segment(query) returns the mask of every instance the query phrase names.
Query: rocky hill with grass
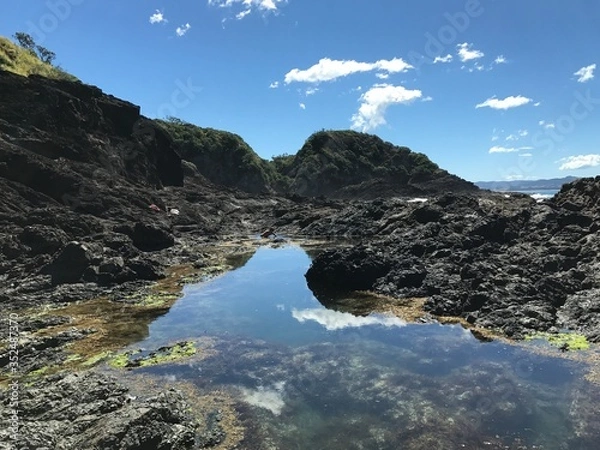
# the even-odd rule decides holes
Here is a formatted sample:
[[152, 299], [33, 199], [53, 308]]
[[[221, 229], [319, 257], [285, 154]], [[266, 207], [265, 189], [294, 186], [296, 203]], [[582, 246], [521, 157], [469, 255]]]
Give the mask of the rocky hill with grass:
[[438, 166], [423, 154], [411, 151], [408, 147], [400, 147], [384, 141], [377, 136], [349, 130], [331, 130], [318, 132], [311, 135], [297, 154], [286, 158], [280, 158], [275, 161], [281, 174], [288, 179], [287, 190], [293, 194], [307, 196], [322, 196], [336, 198], [361, 198], [365, 199], [379, 197], [429, 195], [447, 191], [462, 192], [473, 192], [479, 190], [475, 185], [449, 173]]
[[0, 36], [0, 70], [11, 72], [22, 76], [37, 75], [53, 79], [57, 79], [73, 81], [79, 81], [76, 77], [53, 65], [43, 61], [33, 52], [14, 43], [10, 40], [4, 37]]
[[233, 187], [252, 193], [259, 193], [270, 192], [280, 176], [269, 162], [260, 158], [252, 148], [238, 135], [225, 131], [201, 127], [173, 118], [155, 121], [172, 137], [175, 149], [184, 160], [193, 164], [200, 174], [215, 184], [224, 186]]

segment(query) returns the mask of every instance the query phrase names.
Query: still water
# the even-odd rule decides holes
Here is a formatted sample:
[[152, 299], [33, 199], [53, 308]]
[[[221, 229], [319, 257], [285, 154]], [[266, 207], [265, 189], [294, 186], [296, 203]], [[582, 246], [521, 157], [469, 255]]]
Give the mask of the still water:
[[212, 342], [209, 356], [200, 360], [139, 370], [194, 383], [203, 389], [223, 389], [233, 394], [256, 424], [254, 449], [501, 449], [597, 449], [600, 441], [599, 389], [583, 380], [583, 368], [571, 361], [540, 355], [517, 346], [497, 342], [481, 343], [460, 326], [406, 323], [395, 317], [379, 315], [359, 316], [324, 308], [306, 286], [304, 275], [311, 262], [309, 256], [298, 246], [276, 248], [261, 247], [244, 266], [206, 283], [188, 286], [182, 299], [150, 326], [150, 336], [136, 347], [151, 348], [184, 339]]

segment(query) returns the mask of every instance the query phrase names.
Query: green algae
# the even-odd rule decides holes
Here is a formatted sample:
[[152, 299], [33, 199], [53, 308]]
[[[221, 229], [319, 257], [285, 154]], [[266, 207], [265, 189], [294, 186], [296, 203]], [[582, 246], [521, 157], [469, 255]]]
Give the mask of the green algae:
[[86, 367], [91, 367], [96, 365], [97, 364], [113, 355], [113, 352], [107, 351], [105, 351], [91, 356], [86, 359], [82, 362], [81, 361], [81, 366]]
[[538, 332], [526, 336], [524, 339], [528, 341], [533, 340], [544, 340], [553, 346], [565, 350], [587, 350], [590, 346], [588, 341], [585, 336], [573, 333], [558, 333]]
[[141, 353], [141, 350], [122, 352], [112, 357], [108, 363], [111, 367], [120, 369], [138, 367], [148, 367], [163, 364], [176, 362], [182, 359], [190, 357], [197, 353], [197, 348], [194, 342], [190, 341], [179, 342], [171, 346], [162, 347], [155, 351], [151, 352], [148, 355], [135, 357]]

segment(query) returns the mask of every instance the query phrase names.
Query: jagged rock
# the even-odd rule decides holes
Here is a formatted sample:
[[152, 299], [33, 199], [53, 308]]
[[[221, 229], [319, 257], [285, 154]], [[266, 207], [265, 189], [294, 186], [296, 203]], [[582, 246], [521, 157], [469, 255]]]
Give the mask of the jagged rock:
[[[66, 450], [88, 449], [93, 450], [137, 450], [142, 448], [168, 450], [183, 450], [196, 448], [195, 441], [200, 432], [194, 418], [187, 412], [188, 407], [181, 392], [172, 389], [157, 393], [148, 398], [141, 399], [129, 394], [129, 390], [109, 376], [89, 372], [84, 374], [56, 375], [36, 382], [30, 387], [23, 386], [20, 392], [19, 405], [20, 432], [15, 443], [16, 448], [38, 449], [47, 448]], [[1, 419], [0, 438], [3, 442], [10, 442], [8, 426], [8, 416], [3, 414]], [[10, 391], [1, 391], [0, 396], [0, 406], [7, 408]]]
[[74, 283], [80, 281], [84, 272], [91, 264], [94, 257], [93, 250], [90, 245], [74, 241], [67, 244], [53, 260], [52, 262], [42, 268], [41, 273], [46, 274], [51, 276], [53, 284]]
[[32, 254], [36, 254], [43, 253], [52, 254], [65, 245], [68, 240], [68, 237], [65, 232], [58, 228], [42, 225], [34, 225], [30, 226], [26, 226], [18, 239], [25, 245], [29, 247]]
[[152, 224], [137, 222], [134, 227], [131, 237], [135, 246], [139, 249], [145, 251], [154, 251], [159, 250], [173, 246], [175, 242], [174, 236], [166, 230], [154, 224]]

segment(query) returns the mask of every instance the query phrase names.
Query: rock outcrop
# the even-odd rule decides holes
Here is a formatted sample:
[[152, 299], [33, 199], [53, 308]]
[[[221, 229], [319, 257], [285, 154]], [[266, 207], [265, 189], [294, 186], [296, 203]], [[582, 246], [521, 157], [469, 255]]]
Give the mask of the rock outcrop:
[[333, 198], [354, 198], [371, 199], [379, 197], [401, 196], [408, 195], [419, 196], [449, 191], [456, 192], [474, 192], [479, 189], [473, 184], [448, 173], [429, 160], [425, 155], [385, 142], [376, 136], [348, 130], [342, 131], [322, 131], [311, 135], [300, 151], [281, 167], [282, 172], [289, 180], [289, 193], [306, 196], [323, 196]]
[[304, 231], [359, 238], [363, 243], [348, 249], [326, 252], [315, 259], [306, 276], [309, 284], [317, 293], [344, 287], [370, 290], [400, 298], [426, 297], [426, 310], [438, 316], [459, 316], [476, 325], [498, 330], [507, 335], [520, 338], [535, 331], [557, 331], [565, 329], [584, 334], [592, 341], [600, 342], [599, 314], [600, 304], [597, 294], [600, 287], [597, 275], [600, 262], [600, 241], [597, 235], [599, 215], [598, 207], [599, 178], [584, 179], [565, 186], [552, 201], [537, 203], [525, 195], [513, 194], [509, 199], [499, 193], [476, 197], [469, 195], [449, 195], [433, 198], [423, 204], [410, 204], [400, 200], [390, 200], [349, 207], [333, 220], [315, 220]]

